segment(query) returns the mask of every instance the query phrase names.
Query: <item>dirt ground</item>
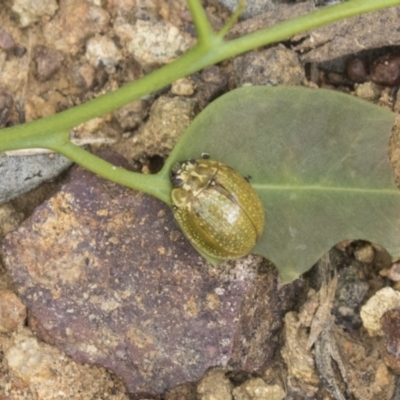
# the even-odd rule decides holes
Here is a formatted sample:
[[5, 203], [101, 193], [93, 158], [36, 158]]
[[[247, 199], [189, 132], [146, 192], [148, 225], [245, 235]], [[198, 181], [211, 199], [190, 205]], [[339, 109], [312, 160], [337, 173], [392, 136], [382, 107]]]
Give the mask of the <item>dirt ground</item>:
[[[82, 276], [78, 267], [59, 278], [43, 272], [35, 283], [36, 288], [20, 285], [21, 280], [0, 262], [0, 400], [98, 399], [230, 400], [281, 399], [400, 399], [400, 355], [399, 267], [381, 247], [366, 242], [344, 243], [338, 245], [304, 276], [292, 284], [282, 287], [272, 266], [255, 256], [234, 265], [229, 275], [224, 272], [204, 277], [205, 262], [196, 260], [196, 281], [190, 289], [208, 291], [202, 312], [214, 312], [219, 301], [210, 288], [212, 279], [223, 279], [226, 284], [245, 282], [227, 302], [232, 307], [231, 324], [240, 319], [243, 328], [228, 332], [231, 361], [213, 359], [215, 348], [207, 348], [211, 368], [197, 369], [195, 352], [189, 353], [192, 343], [178, 355], [191, 368], [174, 379], [175, 370], [168, 365], [151, 365], [154, 338], [135, 326], [126, 327], [124, 340], [135, 342], [140, 368], [126, 360], [117, 337], [106, 332], [98, 345], [90, 329], [74, 343], [67, 329], [80, 329], [96, 312], [90, 309], [79, 325], [62, 315], [66, 323], [58, 331], [46, 317], [50, 308], [37, 309], [32, 304], [57, 302], [66, 283], [78, 282]], [[11, 126], [45, 117], [85, 102], [139, 78], [178, 57], [195, 43], [195, 30], [184, 0], [72, 0], [25, 2], [21, 0], [4, 0], [0, 14], [0, 127]], [[400, 33], [397, 28], [400, 6], [376, 13], [357, 17], [297, 36], [277, 45], [259, 49], [198, 72], [109, 114], [76, 127], [71, 134], [75, 143], [84, 144], [90, 150], [129, 164], [129, 168], [146, 173], [157, 172], [179, 137], [198, 113], [220, 95], [242, 85], [296, 85], [337, 90], [359, 97], [399, 113], [400, 55]], [[95, 213], [99, 216], [117, 198], [127, 202], [133, 201], [136, 207], [153, 206], [139, 196], [129, 201], [124, 191], [67, 166], [50, 164], [47, 168], [57, 168], [57, 174], [43, 175], [34, 188], [22, 185], [0, 205], [0, 238], [20, 227], [18, 242], [30, 228], [29, 241], [35, 249], [34, 227], [49, 209], [64, 212], [67, 196], [85, 189], [78, 183], [92, 187], [96, 195]], [[277, 4], [273, 10], [238, 23], [227, 36], [233, 38], [315, 9], [314, 1]], [[77, 288], [73, 295], [82, 296], [82, 304], [101, 308], [100, 318], [106, 319], [119, 299], [100, 304], [104, 294], [96, 287], [87, 299]], [[215, 0], [205, 0], [204, 5], [213, 28], [220, 29], [231, 13]], [[61, 224], [51, 225], [44, 240], [47, 250], [62, 239], [66, 226], [83, 215], [71, 213]], [[389, 150], [396, 181], [400, 182], [399, 130], [395, 127]], [[185, 299], [181, 316], [199, 314], [197, 302], [179, 293], [173, 308], [179, 309], [181, 299]], [[125, 224], [118, 212], [109, 228], [116, 231]], [[20, 174], [32, 172], [32, 156], [19, 155], [26, 158], [26, 166]], [[153, 221], [151, 235], [162, 235], [158, 221]], [[158, 218], [168, 220], [167, 210], [155, 208]], [[36, 254], [29, 262], [38, 260], [39, 270], [48, 262]], [[6, 259], [17, 264], [26, 256], [20, 253]], [[142, 386], [128, 377], [138, 369]], [[114, 342], [115, 362], [110, 360], [108, 344]], [[180, 244], [177, 232], [171, 231], [171, 242]], [[135, 294], [118, 286], [128, 299]], [[94, 345], [105, 353], [95, 358]], [[187, 279], [183, 268], [176, 280]], [[115, 206], [127, 211], [130, 202]], [[45, 287], [53, 294], [44, 301]], [[40, 275], [31, 265], [28, 273]], [[171, 343], [163, 343], [162, 353]], [[69, 256], [59, 255], [67, 263]], [[106, 226], [99, 224], [98, 233]], [[169, 252], [163, 248], [153, 252]], [[186, 337], [174, 339], [181, 343]]]

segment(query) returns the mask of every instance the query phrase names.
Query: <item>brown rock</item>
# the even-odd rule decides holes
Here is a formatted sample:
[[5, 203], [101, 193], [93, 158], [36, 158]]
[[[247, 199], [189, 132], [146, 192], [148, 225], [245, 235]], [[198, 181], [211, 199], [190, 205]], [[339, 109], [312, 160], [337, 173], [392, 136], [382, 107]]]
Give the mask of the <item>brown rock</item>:
[[71, 75], [74, 85], [82, 88], [86, 90], [92, 87], [94, 83], [95, 77], [95, 70], [88, 62], [83, 64], [75, 65], [71, 70]]
[[386, 86], [395, 86], [400, 84], [400, 56], [394, 55], [389, 54], [378, 58], [374, 62], [371, 67], [371, 80], [376, 83]]
[[37, 68], [37, 79], [42, 82], [50, 79], [60, 68], [62, 64], [63, 58], [62, 54], [59, 51], [42, 46], [37, 46], [35, 49], [34, 58]]
[[82, 49], [87, 39], [96, 33], [101, 33], [108, 27], [110, 17], [108, 13], [103, 9], [91, 3], [78, 0], [66, 0], [61, 3], [57, 16], [44, 26], [44, 34], [47, 42], [59, 50], [65, 53], [74, 55]]
[[26, 307], [22, 303], [20, 299], [16, 295], [16, 294], [9, 290], [0, 290], [0, 333], [7, 333], [11, 332], [24, 323], [26, 316]]
[[218, 97], [224, 93], [228, 90], [228, 76], [221, 67], [215, 66], [211, 66], [206, 68], [199, 73], [194, 74], [192, 78], [196, 86], [196, 91], [193, 97], [196, 101], [200, 110], [206, 107], [210, 102]]
[[282, 314], [292, 303], [292, 285], [279, 289], [276, 270], [256, 257], [250, 257], [216, 268], [206, 263], [191, 247], [178, 229], [168, 207], [151, 197], [103, 180], [86, 171], [74, 168], [69, 182], [47, 202], [38, 208], [29, 220], [5, 239], [5, 261], [12, 274], [20, 295], [30, 311], [29, 324], [40, 338], [59, 347], [79, 362], [105, 366], [121, 376], [130, 392], [160, 393], [181, 383], [199, 379], [210, 366], [218, 366], [253, 371], [261, 369], [270, 360], [277, 346], [277, 334], [282, 326]]
[[365, 61], [359, 58], [352, 58], [347, 61], [346, 68], [347, 75], [350, 80], [357, 83], [364, 82], [367, 78], [368, 76], [368, 72], [367, 67]]

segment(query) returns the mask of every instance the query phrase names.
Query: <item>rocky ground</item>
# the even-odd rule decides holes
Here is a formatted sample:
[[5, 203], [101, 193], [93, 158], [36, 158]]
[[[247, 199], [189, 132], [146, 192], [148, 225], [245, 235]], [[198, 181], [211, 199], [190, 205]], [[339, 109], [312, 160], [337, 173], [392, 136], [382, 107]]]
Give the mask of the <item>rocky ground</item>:
[[[0, 237], [5, 238], [0, 266], [0, 400], [29, 399], [163, 399], [167, 400], [344, 399], [397, 399], [400, 395], [399, 283], [399, 267], [381, 247], [367, 243], [340, 243], [305, 276], [289, 285], [281, 286], [275, 267], [254, 255], [214, 270], [189, 247], [174, 224], [169, 211], [155, 200], [102, 180], [52, 154], [1, 156]], [[142, 76], [176, 58], [195, 43], [195, 31], [184, 0], [80, 0], [42, 1], [4, 0], [0, 14], [0, 127], [10, 126], [48, 116], [106, 93]], [[397, 29], [400, 7], [343, 21], [246, 54], [196, 73], [107, 115], [80, 125], [73, 131], [73, 139], [116, 164], [145, 173], [157, 172], [183, 131], [207, 104], [227, 91], [245, 85], [297, 85], [338, 90], [399, 112], [400, 56], [400, 33]], [[244, 17], [227, 36], [233, 38], [316, 9], [315, 1], [285, 3], [252, 1]], [[230, 14], [230, 2], [203, 1], [213, 28], [221, 28]], [[399, 139], [396, 131], [389, 148], [397, 182], [399, 178]]]

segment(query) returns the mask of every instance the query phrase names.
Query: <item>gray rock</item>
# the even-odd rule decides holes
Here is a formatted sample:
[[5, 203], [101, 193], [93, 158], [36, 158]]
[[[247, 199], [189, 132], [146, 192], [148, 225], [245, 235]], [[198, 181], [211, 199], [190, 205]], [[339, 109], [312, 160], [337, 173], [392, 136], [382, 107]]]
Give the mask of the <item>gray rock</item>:
[[242, 86], [246, 84], [257, 85], [269, 85], [273, 86], [280, 85], [300, 85], [304, 83], [306, 79], [303, 66], [301, 64], [295, 52], [288, 49], [281, 45], [279, 45], [259, 52], [256, 51], [250, 52], [238, 57], [234, 61], [234, 66], [236, 82], [237, 86]]
[[0, 204], [8, 201], [35, 188], [44, 182], [54, 178], [73, 163], [69, 160], [62, 156], [54, 154], [40, 154], [25, 156], [8, 156], [4, 154], [0, 154]]
[[[275, 8], [277, 3], [279, 3], [279, 0], [247, 0], [245, 8], [243, 12], [240, 17], [242, 19], [247, 19], [255, 16], [263, 12], [269, 11]], [[224, 6], [232, 12], [236, 9], [238, 4], [238, 0], [218, 0], [218, 2]]]

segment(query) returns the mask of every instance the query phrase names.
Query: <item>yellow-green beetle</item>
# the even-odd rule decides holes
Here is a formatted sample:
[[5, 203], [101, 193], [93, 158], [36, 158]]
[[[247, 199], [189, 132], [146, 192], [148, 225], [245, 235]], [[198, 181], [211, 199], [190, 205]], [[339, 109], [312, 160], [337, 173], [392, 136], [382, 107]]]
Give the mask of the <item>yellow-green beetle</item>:
[[204, 158], [197, 160], [189, 160], [176, 164], [172, 170], [171, 179], [173, 187], [171, 195], [174, 215], [185, 235], [195, 248], [216, 259], [233, 259], [241, 257], [250, 252], [263, 232], [265, 219], [263, 204], [255, 191], [248, 181], [233, 169], [226, 165], [217, 161]]

